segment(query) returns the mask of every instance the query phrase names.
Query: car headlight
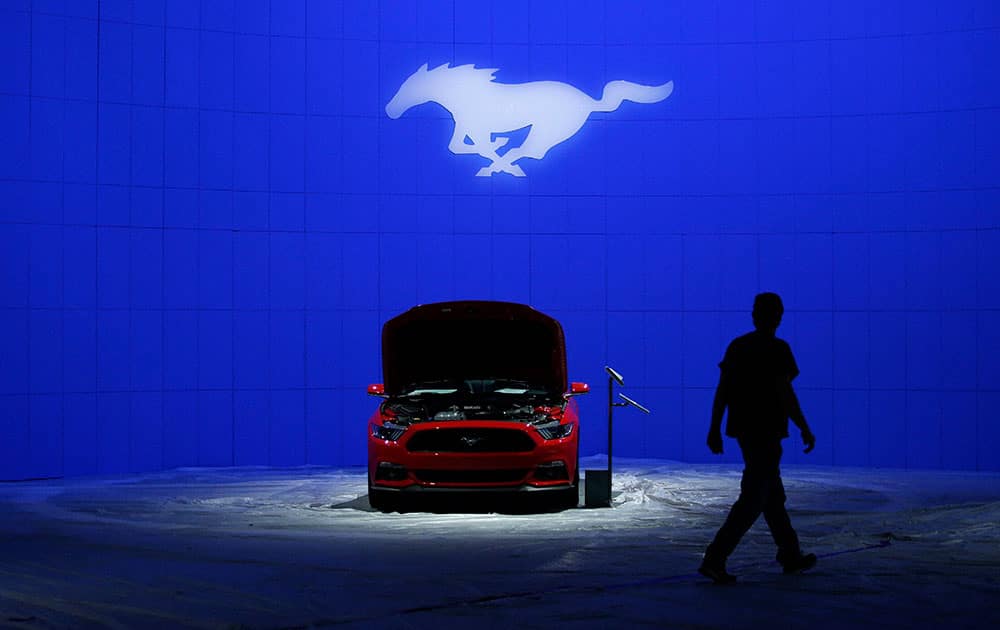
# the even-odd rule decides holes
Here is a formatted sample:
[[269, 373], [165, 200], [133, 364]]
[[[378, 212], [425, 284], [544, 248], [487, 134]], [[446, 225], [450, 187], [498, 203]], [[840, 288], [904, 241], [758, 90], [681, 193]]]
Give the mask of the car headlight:
[[374, 423], [370, 424], [371, 435], [375, 438], [390, 441], [396, 441], [402, 436], [406, 429], [406, 426], [397, 425], [390, 422], [386, 422], [381, 425]]
[[554, 423], [535, 427], [544, 440], [552, 440], [564, 438], [571, 435], [575, 425], [570, 423], [563, 424]]

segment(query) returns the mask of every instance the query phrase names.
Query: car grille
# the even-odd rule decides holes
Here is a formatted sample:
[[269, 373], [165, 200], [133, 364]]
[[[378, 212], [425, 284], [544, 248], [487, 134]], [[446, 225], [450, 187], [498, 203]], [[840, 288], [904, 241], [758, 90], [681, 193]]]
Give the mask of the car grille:
[[513, 483], [523, 480], [528, 473], [528, 469], [505, 469], [501, 470], [417, 470], [413, 472], [420, 482], [434, 483]]
[[412, 452], [482, 453], [511, 452], [528, 452], [534, 449], [535, 443], [524, 431], [511, 429], [434, 429], [416, 432], [407, 443], [407, 449]]

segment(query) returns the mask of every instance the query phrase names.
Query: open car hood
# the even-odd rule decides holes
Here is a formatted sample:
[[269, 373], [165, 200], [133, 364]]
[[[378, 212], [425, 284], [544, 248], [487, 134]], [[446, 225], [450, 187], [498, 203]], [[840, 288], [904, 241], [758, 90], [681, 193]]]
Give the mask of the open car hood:
[[455, 301], [416, 306], [385, 323], [382, 332], [383, 380], [386, 394], [398, 395], [414, 384], [442, 380], [455, 380], [492, 378], [522, 381], [553, 394], [563, 394], [567, 388], [564, 333], [558, 321], [526, 305], [491, 301]]

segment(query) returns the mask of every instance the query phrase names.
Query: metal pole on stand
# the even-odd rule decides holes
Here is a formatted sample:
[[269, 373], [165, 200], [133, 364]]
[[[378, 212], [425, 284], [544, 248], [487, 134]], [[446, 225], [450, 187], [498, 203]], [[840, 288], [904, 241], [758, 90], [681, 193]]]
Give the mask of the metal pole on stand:
[[614, 377], [609, 374], [614, 371], [606, 365], [605, 369], [609, 370], [608, 389], [608, 434], [607, 445], [608, 451], [607, 458], [608, 462], [607, 471], [607, 486], [606, 495], [608, 499], [609, 506], [610, 502], [612, 483], [612, 454], [613, 450], [612, 446], [613, 440], [613, 410], [615, 405], [613, 397], [613, 393]]
[[616, 383], [620, 386], [624, 386], [623, 376], [609, 366], [605, 366], [605, 371], [609, 375], [608, 384], [608, 463], [607, 470], [585, 470], [585, 507], [611, 507], [612, 472], [613, 454], [613, 413], [614, 407], [625, 406], [633, 406], [645, 413], [651, 413], [648, 409], [623, 394], [618, 394], [623, 402], [615, 402], [613, 390]]

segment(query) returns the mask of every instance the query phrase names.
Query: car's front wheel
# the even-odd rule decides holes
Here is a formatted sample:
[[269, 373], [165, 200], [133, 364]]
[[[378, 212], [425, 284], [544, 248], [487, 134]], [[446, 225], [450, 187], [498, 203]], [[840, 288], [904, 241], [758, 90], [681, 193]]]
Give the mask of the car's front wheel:
[[579, 492], [580, 484], [579, 465], [577, 467], [572, 487], [556, 491], [552, 491], [550, 499], [548, 504], [551, 509], [559, 511], [576, 508], [579, 503]]
[[577, 508], [579, 504], [580, 480], [579, 451], [579, 444], [577, 444], [577, 449], [575, 455], [575, 470], [573, 483], [571, 488], [561, 491], [560, 504], [560, 510]]
[[386, 512], [399, 511], [400, 503], [400, 498], [397, 493], [374, 489], [369, 479], [368, 484], [368, 498], [369, 504], [372, 508], [381, 512]]
[[555, 495], [552, 500], [551, 504], [553, 508], [560, 511], [568, 509], [572, 509], [577, 507], [579, 502], [579, 485], [577, 484], [572, 487], [552, 493]]

